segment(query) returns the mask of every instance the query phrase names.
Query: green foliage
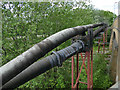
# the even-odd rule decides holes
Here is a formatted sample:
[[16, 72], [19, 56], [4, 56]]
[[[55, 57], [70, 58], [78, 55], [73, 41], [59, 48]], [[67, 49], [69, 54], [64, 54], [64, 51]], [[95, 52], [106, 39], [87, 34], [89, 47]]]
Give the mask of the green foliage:
[[113, 21], [113, 17], [116, 17], [116, 15], [109, 11], [99, 10], [94, 10], [93, 13], [94, 11], [93, 15], [95, 16], [94, 19], [96, 23], [103, 22], [109, 25], [110, 27], [112, 25]]
[[[88, 5], [84, 2], [75, 2], [77, 3], [69, 2], [34, 2], [36, 3], [28, 2], [4, 2], [2, 5], [2, 56], [2, 61], [3, 65], [22, 53], [35, 44], [41, 41], [47, 37], [57, 32], [67, 28], [83, 25], [90, 24], [94, 23], [105, 22], [111, 25], [113, 19], [112, 19], [114, 14], [108, 11], [96, 10], [91, 6], [93, 5]], [[54, 68], [41, 75], [30, 81], [19, 87], [22, 88], [32, 88], [30, 89], [37, 88], [70, 88], [71, 86], [71, 63], [65, 62], [61, 68]], [[71, 41], [69, 40], [59, 46], [55, 49], [53, 50], [59, 50], [66, 47], [66, 46], [70, 45]], [[100, 81], [103, 83], [106, 83], [106, 86], [102, 84], [99, 85], [99, 87], [109, 87], [109, 83], [107, 83], [110, 79], [106, 76], [105, 82]], [[85, 75], [81, 74], [81, 76], [83, 80], [85, 79]], [[99, 72], [104, 73], [100, 70], [96, 75], [100, 74], [101, 73]], [[98, 78], [94, 80], [96, 83], [99, 77], [95, 76]], [[98, 83], [94, 85], [97, 87]], [[50, 54], [49, 52], [46, 56]], [[87, 86], [83, 86], [81, 87], [85, 87]], [[95, 63], [97, 63], [100, 61], [98, 60], [99, 61]], [[101, 69], [105, 69], [105, 66], [104, 68]], [[100, 69], [100, 68], [101, 67], [97, 68]]]
[[93, 77], [93, 87], [95, 88], [99, 88], [108, 89], [112, 83], [110, 79], [108, 68], [107, 63], [108, 65], [108, 61], [105, 60], [105, 57], [107, 56], [103, 55], [97, 55], [94, 57], [94, 58], [93, 66], [94, 64], [93, 72], [94, 70], [93, 74], [94, 72]]

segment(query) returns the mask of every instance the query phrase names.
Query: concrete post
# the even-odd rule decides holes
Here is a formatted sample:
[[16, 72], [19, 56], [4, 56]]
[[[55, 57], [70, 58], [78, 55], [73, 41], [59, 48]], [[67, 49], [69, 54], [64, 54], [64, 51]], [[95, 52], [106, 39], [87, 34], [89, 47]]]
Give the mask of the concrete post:
[[110, 71], [111, 79], [115, 82], [117, 82], [119, 78], [120, 81], [120, 73], [118, 69], [120, 68], [120, 25], [119, 27], [120, 23], [120, 16], [118, 16], [115, 20], [112, 26], [112, 33], [111, 37], [110, 46], [109, 45], [110, 50], [112, 50], [111, 60], [110, 65]]
[[[120, 81], [120, 17], [119, 15], [118, 22], [118, 44], [119, 42], [118, 47], [118, 52], [117, 65], [117, 74], [118, 80], [116, 81]], [[120, 3], [120, 2], [119, 1], [119, 3]]]

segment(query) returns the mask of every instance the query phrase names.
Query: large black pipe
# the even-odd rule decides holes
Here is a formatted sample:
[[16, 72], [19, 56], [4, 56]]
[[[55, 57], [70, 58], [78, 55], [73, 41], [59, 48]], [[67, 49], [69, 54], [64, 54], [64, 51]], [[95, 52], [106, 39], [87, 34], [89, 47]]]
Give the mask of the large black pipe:
[[94, 31], [93, 34], [93, 38], [100, 34], [100, 32], [103, 32], [107, 30], [105, 30], [107, 27], [107, 25], [100, 27], [99, 29]]
[[9, 62], [1, 67], [0, 66], [0, 70], [2, 74], [0, 74], [0, 77], [2, 77], [2, 80], [1, 79], [0, 81], [2, 81], [2, 86], [3, 85], [11, 79], [21, 72], [29, 66], [40, 58], [44, 56], [47, 53], [62, 43], [71, 38], [77, 35], [81, 34], [87, 30], [89, 28], [94, 28], [96, 27], [106, 25], [103, 23], [99, 23], [101, 24], [93, 24], [82, 26], [78, 26], [73, 28], [69, 28], [61, 31], [55, 34], [36, 44], [31, 48], [26, 51]]
[[37, 76], [45, 72], [53, 67], [57, 66], [61, 66], [62, 62], [63, 62], [70, 57], [79, 51], [80, 53], [83, 48], [84, 44], [81, 42], [76, 42], [74, 43], [70, 46], [66, 48], [56, 52], [53, 54], [41, 60], [34, 63], [27, 68], [15, 77], [12, 79], [1, 88], [3, 89], [7, 89], [5, 88], [13, 89], [21, 85]]
[[[66, 48], [62, 50], [58, 51], [57, 52], [58, 55], [54, 55], [54, 54], [47, 57], [41, 60], [34, 63], [19, 74], [4, 85], [2, 88], [14, 88], [18, 87], [18, 86], [23, 84], [28, 81], [41, 74], [55, 66], [59, 65], [58, 62], [58, 56], [60, 59], [61, 63], [67, 59], [68, 58], [75, 54], [75, 53], [79, 51], [80, 52], [83, 50], [84, 44], [82, 41], [81, 42], [77, 42]], [[94, 37], [100, 33], [101, 32], [105, 30], [106, 26], [102, 26], [104, 27], [101, 27], [97, 30], [93, 32], [93, 37]], [[88, 38], [88, 35], [85, 37]]]

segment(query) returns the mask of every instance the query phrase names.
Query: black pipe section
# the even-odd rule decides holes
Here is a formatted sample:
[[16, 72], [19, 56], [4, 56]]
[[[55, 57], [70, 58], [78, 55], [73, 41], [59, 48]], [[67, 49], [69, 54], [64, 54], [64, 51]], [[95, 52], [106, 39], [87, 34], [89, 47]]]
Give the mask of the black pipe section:
[[55, 34], [54, 34], [40, 42], [36, 44], [31, 48], [26, 51], [9, 62], [1, 67], [0, 66], [0, 70], [2, 74], [0, 74], [0, 77], [2, 77], [2, 80], [1, 79], [0, 81], [2, 81], [2, 86], [3, 85], [11, 79], [21, 72], [33, 63], [42, 57], [47, 53], [58, 46], [59, 45], [66, 41], [67, 40], [77, 35], [81, 34], [86, 31], [87, 31], [88, 28], [94, 28], [100, 26], [104, 26], [105, 24], [103, 23], [99, 23], [101, 24], [93, 24], [82, 26], [78, 26], [73, 28], [69, 28], [61, 31]]
[[100, 32], [104, 32], [105, 30], [106, 27], [107, 29], [107, 25], [100, 27], [99, 29], [94, 31], [93, 34], [93, 38], [97, 36]]
[[72, 46], [66, 47], [66, 48], [56, 52], [53, 52], [53, 54], [41, 60], [34, 63], [27, 68], [15, 77], [12, 79], [1, 88], [4, 89], [9, 89], [7, 88], [12, 89], [17, 88], [19, 86], [30, 80], [39, 75], [56, 66], [61, 66], [63, 62], [69, 58], [70, 57], [77, 53], [78, 51], [81, 52], [84, 46], [84, 43], [81, 41], [82, 42], [78, 41], [80, 42], [76, 42], [71, 45]]

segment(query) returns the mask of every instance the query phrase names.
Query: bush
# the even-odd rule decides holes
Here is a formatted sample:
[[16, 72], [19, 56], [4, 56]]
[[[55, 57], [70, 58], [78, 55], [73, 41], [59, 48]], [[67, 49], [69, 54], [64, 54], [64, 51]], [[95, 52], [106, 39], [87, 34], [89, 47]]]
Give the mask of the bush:
[[108, 65], [107, 67], [108, 61], [105, 60], [105, 55], [97, 55], [94, 57], [93, 66], [94, 64], [93, 69], [93, 87], [95, 88], [99, 88], [108, 89], [112, 83], [110, 79], [110, 78], [108, 70]]

